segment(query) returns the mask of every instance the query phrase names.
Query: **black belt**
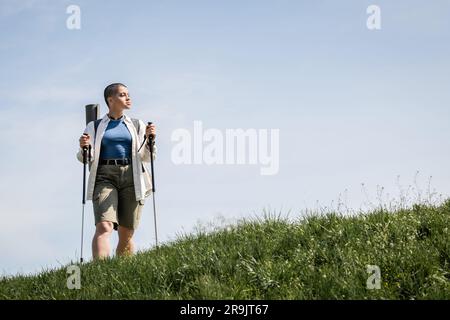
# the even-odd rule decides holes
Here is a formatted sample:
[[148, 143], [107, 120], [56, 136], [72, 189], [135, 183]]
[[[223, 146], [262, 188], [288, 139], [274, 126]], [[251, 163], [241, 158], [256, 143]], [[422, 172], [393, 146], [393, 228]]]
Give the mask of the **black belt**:
[[99, 162], [100, 165], [127, 165], [131, 164], [131, 159], [126, 158], [124, 159], [100, 159]]

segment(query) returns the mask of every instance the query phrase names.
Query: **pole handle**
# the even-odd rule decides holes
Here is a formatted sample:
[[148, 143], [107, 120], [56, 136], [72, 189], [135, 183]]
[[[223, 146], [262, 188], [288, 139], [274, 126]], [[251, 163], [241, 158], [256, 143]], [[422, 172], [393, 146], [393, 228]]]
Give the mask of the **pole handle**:
[[[149, 137], [149, 144], [152, 148], [152, 145], [150, 144], [154, 144], [155, 135], [154, 134], [150, 134]], [[148, 125], [151, 125], [152, 123], [153, 122], [148, 122]]]

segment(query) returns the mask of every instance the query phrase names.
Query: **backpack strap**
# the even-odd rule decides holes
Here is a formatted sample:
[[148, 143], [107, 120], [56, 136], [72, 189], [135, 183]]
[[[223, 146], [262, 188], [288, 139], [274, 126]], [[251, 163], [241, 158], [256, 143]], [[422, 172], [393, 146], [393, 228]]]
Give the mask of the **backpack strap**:
[[[136, 119], [132, 118], [133, 125], [134, 125], [137, 131], [137, 132], [139, 136], [140, 127], [140, 123], [139, 119]], [[144, 138], [144, 140], [138, 150], [138, 152], [139, 152], [144, 144], [145, 144], [146, 138]], [[141, 163], [142, 171], [144, 174], [145, 172], [145, 167], [143, 163]]]
[[94, 130], [95, 134], [96, 134], [97, 129], [102, 119], [97, 119], [99, 120], [95, 120], [94, 124], [94, 128], [95, 132]]
[[134, 125], [136, 129], [138, 134], [139, 134], [140, 128], [140, 124], [139, 119], [135, 119], [133, 118], [131, 119], [133, 123], [133, 125]]

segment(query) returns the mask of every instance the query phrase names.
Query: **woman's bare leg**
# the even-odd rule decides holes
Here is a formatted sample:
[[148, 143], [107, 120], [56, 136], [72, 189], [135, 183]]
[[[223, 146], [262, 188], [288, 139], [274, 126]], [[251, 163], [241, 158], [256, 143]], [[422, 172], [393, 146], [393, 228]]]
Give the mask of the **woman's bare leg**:
[[96, 227], [96, 231], [93, 238], [92, 245], [92, 251], [94, 259], [103, 259], [109, 256], [110, 252], [110, 238], [113, 228], [113, 222], [104, 221], [97, 223]]
[[118, 232], [119, 242], [116, 250], [116, 254], [119, 255], [124, 255], [129, 256], [133, 254], [134, 252], [134, 243], [132, 239], [133, 233], [134, 235], [134, 230], [121, 226], [118, 227]]

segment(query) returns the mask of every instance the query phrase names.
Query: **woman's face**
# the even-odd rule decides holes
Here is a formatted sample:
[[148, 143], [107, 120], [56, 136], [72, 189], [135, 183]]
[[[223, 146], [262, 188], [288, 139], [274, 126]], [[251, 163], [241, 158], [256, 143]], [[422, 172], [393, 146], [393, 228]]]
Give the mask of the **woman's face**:
[[110, 107], [111, 108], [123, 110], [126, 109], [130, 109], [132, 104], [130, 95], [127, 88], [122, 86], [118, 86], [116, 94], [108, 98]]

